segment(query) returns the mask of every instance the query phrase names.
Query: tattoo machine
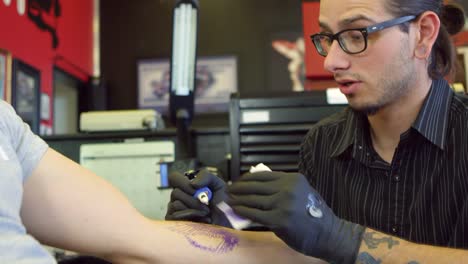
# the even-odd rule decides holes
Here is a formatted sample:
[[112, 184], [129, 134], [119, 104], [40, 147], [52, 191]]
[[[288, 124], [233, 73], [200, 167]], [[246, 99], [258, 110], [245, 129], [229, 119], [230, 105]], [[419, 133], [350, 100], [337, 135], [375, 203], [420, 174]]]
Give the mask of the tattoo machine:
[[[197, 190], [196, 191], [193, 196], [195, 198], [199, 200], [200, 202], [204, 204], [209, 205], [209, 202], [212, 198], [212, 192], [208, 187], [204, 187]], [[197, 173], [200, 171], [198, 170], [190, 170], [184, 173], [184, 175], [190, 179], [188, 180], [191, 180], [195, 178]]]

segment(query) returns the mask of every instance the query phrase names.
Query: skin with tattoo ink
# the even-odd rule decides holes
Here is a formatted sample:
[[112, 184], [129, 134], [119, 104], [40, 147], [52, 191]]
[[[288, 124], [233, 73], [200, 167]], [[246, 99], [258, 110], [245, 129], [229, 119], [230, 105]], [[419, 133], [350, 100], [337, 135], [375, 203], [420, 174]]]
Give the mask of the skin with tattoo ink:
[[391, 249], [393, 246], [398, 245], [399, 245], [399, 241], [393, 239], [390, 236], [381, 238], [376, 238], [372, 237], [377, 233], [373, 232], [366, 232], [363, 236], [363, 240], [370, 249], [376, 249], [379, 245], [383, 243], [387, 243], [388, 249]]
[[363, 252], [359, 254], [356, 260], [356, 264], [380, 264], [381, 262], [381, 260], [379, 259], [375, 259], [373, 256], [366, 252]]
[[[388, 249], [392, 249], [392, 248], [397, 246], [401, 243], [389, 236], [375, 237], [376, 234], [378, 236], [376, 232], [365, 232], [362, 237], [362, 240], [365, 244], [370, 250], [376, 249], [381, 245]], [[375, 257], [371, 251], [364, 251], [357, 255], [356, 263], [363, 264], [378, 264], [382, 263], [382, 259]], [[416, 264], [415, 262], [410, 264]]]
[[225, 230], [220, 230], [207, 225], [206, 226], [202, 226], [189, 223], [181, 223], [176, 225], [169, 228], [170, 230], [183, 235], [192, 246], [201, 250], [221, 254], [226, 253], [231, 251], [237, 246], [239, 242], [239, 238], [230, 232]]

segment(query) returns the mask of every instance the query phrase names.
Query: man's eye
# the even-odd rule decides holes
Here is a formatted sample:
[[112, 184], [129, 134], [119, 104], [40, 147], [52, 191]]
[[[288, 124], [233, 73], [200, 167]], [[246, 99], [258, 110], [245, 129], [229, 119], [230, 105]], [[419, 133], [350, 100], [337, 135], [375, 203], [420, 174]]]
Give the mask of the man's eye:
[[351, 36], [352, 40], [353, 40], [357, 41], [362, 40], [362, 34], [352, 34]]

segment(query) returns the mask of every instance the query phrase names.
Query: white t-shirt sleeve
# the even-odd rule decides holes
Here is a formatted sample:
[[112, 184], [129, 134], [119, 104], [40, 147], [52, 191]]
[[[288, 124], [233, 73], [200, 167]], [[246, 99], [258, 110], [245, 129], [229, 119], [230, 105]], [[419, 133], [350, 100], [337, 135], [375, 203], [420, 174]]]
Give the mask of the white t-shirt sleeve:
[[48, 148], [48, 145], [39, 137], [33, 133], [28, 125], [22, 121], [11, 106], [0, 99], [0, 129], [2, 134], [7, 135], [13, 149], [15, 150], [17, 158], [22, 168], [22, 180], [23, 182], [28, 178], [43, 156]]

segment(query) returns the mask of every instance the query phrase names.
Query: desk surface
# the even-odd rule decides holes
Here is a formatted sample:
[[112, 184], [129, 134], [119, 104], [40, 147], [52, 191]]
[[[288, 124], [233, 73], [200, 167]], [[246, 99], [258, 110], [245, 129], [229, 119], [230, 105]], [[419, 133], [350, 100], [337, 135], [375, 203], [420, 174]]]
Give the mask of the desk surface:
[[[152, 131], [130, 131], [110, 132], [88, 133], [82, 133], [62, 135], [41, 136], [46, 142], [52, 141], [75, 140], [86, 140], [117, 138], [123, 138], [121, 139], [139, 137], [143, 138], [154, 137], [176, 137], [176, 128], [165, 128], [167, 129]], [[197, 135], [224, 134], [229, 134], [229, 127], [194, 127], [189, 130], [194, 134]]]

